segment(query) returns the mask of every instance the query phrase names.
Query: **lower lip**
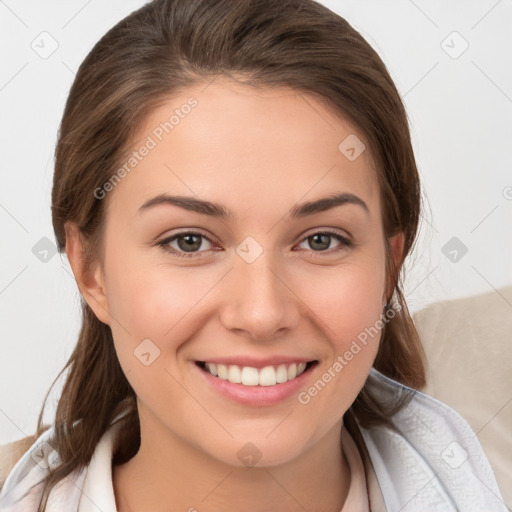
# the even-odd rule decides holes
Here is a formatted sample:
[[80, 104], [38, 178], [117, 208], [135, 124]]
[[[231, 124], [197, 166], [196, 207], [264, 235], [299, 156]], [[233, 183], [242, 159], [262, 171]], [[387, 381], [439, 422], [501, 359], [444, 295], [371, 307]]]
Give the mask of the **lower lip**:
[[216, 377], [201, 368], [194, 361], [193, 365], [206, 381], [209, 384], [217, 391], [226, 397], [238, 403], [255, 407], [260, 406], [266, 406], [276, 404], [285, 400], [291, 396], [296, 395], [309, 377], [312, 371], [318, 364], [318, 361], [311, 365], [299, 376], [289, 381], [271, 386], [246, 386], [242, 384], [237, 384]]

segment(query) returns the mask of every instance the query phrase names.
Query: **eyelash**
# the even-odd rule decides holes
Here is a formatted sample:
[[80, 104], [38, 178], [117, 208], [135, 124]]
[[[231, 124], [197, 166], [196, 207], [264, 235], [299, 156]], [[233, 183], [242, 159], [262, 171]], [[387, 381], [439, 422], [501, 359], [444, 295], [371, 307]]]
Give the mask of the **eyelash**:
[[[207, 236], [200, 232], [194, 231], [183, 231], [165, 239], [156, 244], [161, 247], [164, 252], [170, 254], [180, 257], [190, 258], [199, 257], [201, 253], [207, 251], [200, 251], [187, 253], [182, 251], [178, 251], [173, 248], [170, 248], [168, 244], [178, 238], [187, 235], [194, 235], [199, 236], [207, 240], [214, 245], [214, 242]], [[354, 246], [354, 242], [353, 242], [339, 233], [335, 231], [327, 229], [328, 230], [320, 230], [310, 234], [299, 242], [301, 243], [317, 234], [329, 235], [341, 243], [338, 248], [320, 251], [311, 251], [315, 256], [313, 257], [320, 257], [324, 254], [329, 254], [329, 255]]]

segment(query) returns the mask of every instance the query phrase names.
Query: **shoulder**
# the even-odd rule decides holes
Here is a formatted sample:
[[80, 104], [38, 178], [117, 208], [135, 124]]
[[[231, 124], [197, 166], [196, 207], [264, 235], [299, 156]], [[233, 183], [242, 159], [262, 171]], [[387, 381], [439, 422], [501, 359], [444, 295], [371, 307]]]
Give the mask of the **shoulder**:
[[26, 453], [36, 440], [36, 435], [31, 435], [10, 443], [2, 445], [0, 445], [0, 490], [1, 490], [9, 474], [19, 459]]
[[[44, 482], [50, 471], [63, 463], [56, 449], [54, 425], [43, 433], [31, 444], [34, 436], [19, 441], [17, 445], [12, 444], [4, 448], [15, 454], [13, 459], [3, 467], [3, 485], [0, 489], [0, 512], [37, 512], [43, 493]], [[48, 498], [48, 505], [53, 512], [66, 512], [79, 509], [83, 496], [103, 510], [115, 510], [115, 499], [111, 480], [112, 457], [116, 449], [119, 432], [123, 425], [122, 418], [128, 411], [124, 411], [117, 416], [98, 442], [91, 459], [87, 465], [72, 471], [52, 488]], [[14, 467], [10, 467], [14, 461]]]
[[[5, 512], [36, 512], [41, 501], [43, 491], [44, 481], [52, 469], [60, 463], [59, 455], [53, 446], [54, 428], [50, 427], [34, 440], [35, 436], [30, 436], [14, 443], [4, 446], [3, 450], [9, 457], [7, 461], [3, 461], [2, 468], [2, 484], [0, 492], [0, 511]], [[61, 500], [67, 506], [75, 503], [80, 487], [80, 478], [82, 480], [85, 472], [81, 471], [68, 476], [62, 482], [53, 496], [54, 499]]]
[[391, 425], [371, 428], [361, 430], [373, 466], [388, 510], [415, 511], [483, 510], [506, 511], [493, 472], [476, 436], [466, 421], [453, 409], [432, 397], [403, 385], [372, 369], [366, 385], [376, 397], [388, 403], [398, 400], [405, 394], [410, 394], [410, 401], [391, 418]]

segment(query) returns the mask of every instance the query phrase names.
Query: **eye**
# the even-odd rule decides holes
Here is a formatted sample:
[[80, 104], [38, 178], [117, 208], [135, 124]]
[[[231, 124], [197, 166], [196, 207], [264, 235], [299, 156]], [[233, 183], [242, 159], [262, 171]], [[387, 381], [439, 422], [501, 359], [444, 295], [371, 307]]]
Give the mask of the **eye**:
[[[194, 231], [185, 231], [166, 238], [157, 244], [167, 253], [170, 253], [179, 257], [198, 257], [202, 253], [206, 252], [214, 247], [213, 243], [207, 236], [202, 233]], [[316, 253], [324, 253], [331, 254], [348, 248], [354, 245], [348, 238], [335, 231], [324, 230], [313, 233], [304, 239], [299, 246], [306, 244], [310, 245], [305, 249], [311, 249]], [[336, 247], [332, 248], [333, 241], [337, 242]]]
[[[350, 247], [354, 244], [349, 239], [337, 232], [328, 230], [326, 231], [319, 231], [310, 235], [303, 240], [299, 246], [299, 248], [302, 244], [306, 244], [315, 252], [327, 252], [330, 254]], [[332, 245], [333, 240], [337, 242], [337, 244], [333, 250]]]
[[[198, 232], [188, 231], [179, 233], [165, 239], [157, 244], [166, 252], [174, 254], [180, 257], [193, 257], [212, 248], [213, 245], [209, 238]], [[204, 250], [198, 250], [202, 248]]]

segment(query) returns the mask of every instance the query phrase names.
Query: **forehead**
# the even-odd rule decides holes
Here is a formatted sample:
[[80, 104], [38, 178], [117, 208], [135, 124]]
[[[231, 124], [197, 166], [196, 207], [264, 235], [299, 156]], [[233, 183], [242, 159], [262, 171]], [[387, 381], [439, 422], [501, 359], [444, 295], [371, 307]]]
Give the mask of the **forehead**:
[[130, 146], [130, 151], [138, 154], [125, 178], [117, 185], [110, 199], [116, 203], [115, 196], [122, 198], [124, 210], [138, 207], [151, 196], [168, 193], [191, 195], [225, 204], [236, 203], [231, 209], [255, 213], [257, 208], [268, 210], [340, 191], [351, 192], [363, 197], [370, 207], [378, 208], [378, 183], [373, 161], [363, 133], [347, 120], [343, 119], [316, 96], [286, 88], [251, 87], [219, 76], [212, 82], [198, 83], [172, 96], [149, 115]]

